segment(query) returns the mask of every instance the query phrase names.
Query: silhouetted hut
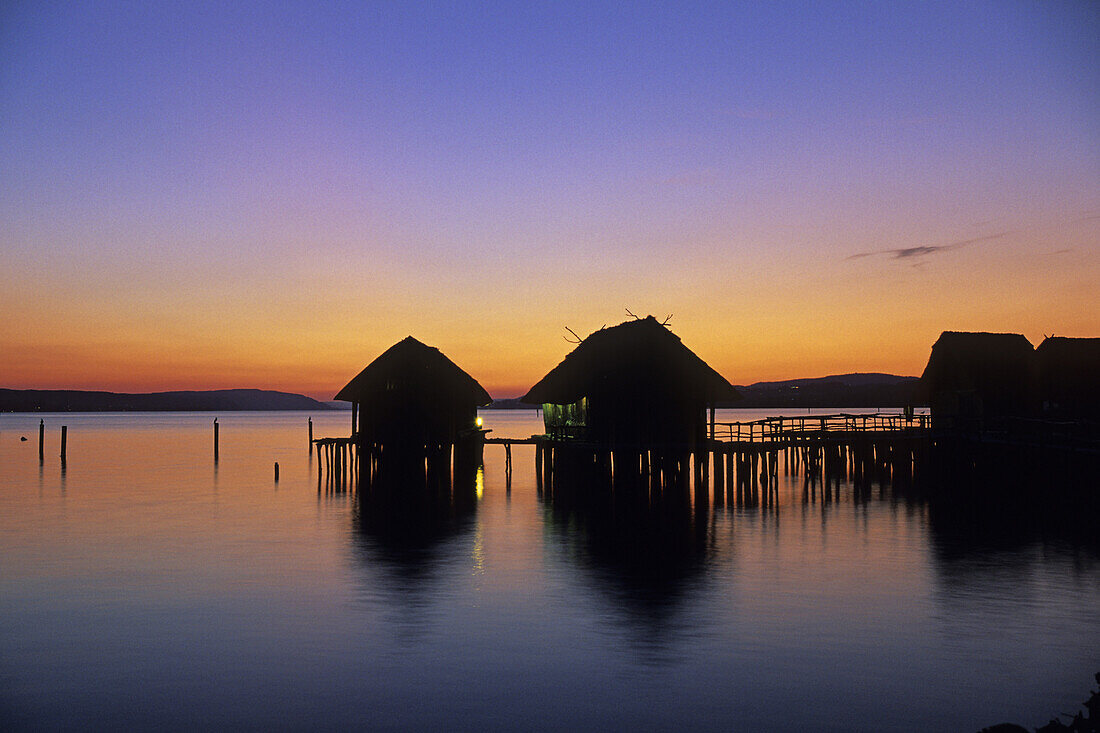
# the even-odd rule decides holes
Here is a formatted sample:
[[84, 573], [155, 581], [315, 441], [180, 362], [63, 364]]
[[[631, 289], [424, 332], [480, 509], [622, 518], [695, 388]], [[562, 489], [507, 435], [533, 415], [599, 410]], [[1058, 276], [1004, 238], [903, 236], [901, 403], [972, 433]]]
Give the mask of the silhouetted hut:
[[1032, 399], [1031, 372], [1033, 348], [1030, 342], [1021, 334], [957, 332], [943, 332], [932, 348], [930, 357], [921, 379], [928, 394], [934, 427], [951, 429], [982, 429], [986, 420], [1031, 414]]
[[491, 397], [478, 382], [435, 348], [427, 346], [410, 336], [391, 347], [367, 366], [336, 395], [334, 399], [353, 402], [353, 438], [360, 445], [378, 445], [386, 447], [414, 448], [453, 445], [465, 437], [478, 433], [476, 409], [491, 402]]
[[706, 409], [716, 403], [741, 399], [729, 382], [686, 347], [666, 326], [650, 316], [596, 331], [580, 342], [570, 354], [520, 399], [526, 404], [542, 404], [547, 433], [558, 438], [573, 438], [597, 445], [645, 448], [659, 446], [689, 448], [706, 438]]
[[1035, 373], [1037, 394], [1044, 415], [1060, 418], [1094, 418], [1100, 411], [1100, 338], [1082, 338], [1048, 337], [1035, 350]]

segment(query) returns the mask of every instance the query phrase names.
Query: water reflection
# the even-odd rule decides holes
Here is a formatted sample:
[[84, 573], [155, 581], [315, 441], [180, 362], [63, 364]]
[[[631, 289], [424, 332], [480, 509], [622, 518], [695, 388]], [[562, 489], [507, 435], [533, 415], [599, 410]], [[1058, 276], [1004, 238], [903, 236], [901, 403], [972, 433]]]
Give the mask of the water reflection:
[[352, 513], [352, 526], [357, 542], [396, 566], [409, 566], [415, 575], [417, 565], [444, 540], [467, 529], [472, 522], [477, 506], [476, 474], [449, 486], [427, 488], [420, 484], [409, 484], [398, 480], [376, 484], [368, 491], [359, 491]]
[[1006, 466], [983, 465], [981, 471], [970, 468], [947, 470], [941, 465], [934, 465], [927, 479], [918, 487], [919, 497], [927, 502], [933, 544], [937, 557], [945, 562], [977, 555], [1016, 550], [1029, 546], [1040, 545], [1098, 556], [1100, 537], [1095, 531], [1100, 515], [1100, 504], [1095, 489], [1095, 474], [1053, 466], [1045, 468], [1016, 469], [1010, 464]]
[[714, 556], [706, 504], [694, 510], [686, 487], [613, 486], [597, 477], [572, 476], [544, 496], [544, 529], [551, 541], [547, 544], [561, 552], [607, 605], [617, 619], [624, 621], [634, 643], [646, 653], [658, 653], [671, 645], [668, 636], [683, 628], [679, 615], [705, 587], [708, 567]]
[[425, 627], [425, 616], [438, 602], [437, 580], [442, 570], [455, 556], [454, 543], [467, 541], [476, 521], [478, 492], [482, 479], [482, 468], [458, 470], [453, 477], [447, 476], [425, 483], [423, 474], [378, 473], [369, 485], [362, 484], [356, 493], [350, 514], [353, 557], [368, 571], [369, 585], [365, 590], [395, 615], [394, 621], [407, 632]]
[[932, 484], [924, 487], [928, 509], [927, 515], [940, 601], [951, 606], [972, 602], [973, 598], [995, 599], [1007, 608], [1016, 607], [1026, 610], [1037, 604], [1059, 604], [1058, 589], [1050, 586], [1037, 571], [1052, 564], [1065, 565], [1067, 579], [1094, 574], [1100, 554], [1100, 536], [1096, 531], [1100, 518], [1094, 498], [1077, 484], [1068, 485], [1057, 479], [1024, 474], [1014, 477], [1000, 475], [994, 480], [983, 480], [970, 474], [954, 476], [940, 474]]

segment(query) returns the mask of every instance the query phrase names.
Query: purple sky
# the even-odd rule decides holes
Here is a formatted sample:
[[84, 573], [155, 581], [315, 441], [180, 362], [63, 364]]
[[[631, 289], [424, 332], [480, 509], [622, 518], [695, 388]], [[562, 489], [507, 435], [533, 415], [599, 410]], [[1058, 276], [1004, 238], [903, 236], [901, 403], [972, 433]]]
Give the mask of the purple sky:
[[500, 397], [523, 390], [564, 355], [563, 325], [584, 333], [634, 313], [676, 314], [672, 327], [733, 382], [858, 370], [918, 373], [939, 330], [955, 328], [1100, 336], [1100, 3], [1004, 2], [865, 2], [698, 4], [283, 3], [232, 8], [229, 3], [4, 3], [0, 16], [0, 346], [0, 386], [155, 389], [179, 386], [270, 386], [323, 394], [408, 333], [444, 350]]

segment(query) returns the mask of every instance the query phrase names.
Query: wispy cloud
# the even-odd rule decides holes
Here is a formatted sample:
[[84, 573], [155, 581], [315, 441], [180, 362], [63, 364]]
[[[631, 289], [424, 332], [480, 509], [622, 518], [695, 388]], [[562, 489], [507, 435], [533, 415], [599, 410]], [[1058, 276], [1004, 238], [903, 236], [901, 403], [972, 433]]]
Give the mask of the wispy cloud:
[[924, 245], [911, 247], [879, 250], [854, 254], [847, 257], [846, 260], [852, 260], [875, 256], [883, 256], [901, 260], [919, 260], [928, 256], [959, 249], [975, 244], [1002, 238], [1014, 232], [1011, 231], [1003, 231], [992, 234], [938, 245]]

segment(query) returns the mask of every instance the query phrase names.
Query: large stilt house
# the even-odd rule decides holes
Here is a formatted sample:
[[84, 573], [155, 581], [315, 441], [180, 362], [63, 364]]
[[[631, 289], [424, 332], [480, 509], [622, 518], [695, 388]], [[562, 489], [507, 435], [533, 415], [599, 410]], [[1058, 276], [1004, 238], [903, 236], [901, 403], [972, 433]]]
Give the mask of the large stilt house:
[[1100, 411], [1100, 338], [1071, 338], [1050, 336], [1035, 349], [1035, 361], [1036, 390], [1043, 416], [1062, 419], [1093, 419]]
[[981, 333], [944, 331], [932, 348], [928, 363], [921, 378], [929, 397], [933, 421], [938, 428], [974, 430], [1007, 417], [1019, 417], [1031, 414], [1033, 405], [1032, 370], [1033, 346], [1023, 335], [1006, 333]]
[[553, 437], [609, 447], [640, 448], [653, 447], [690, 448], [707, 438], [707, 407], [741, 398], [731, 384], [689, 349], [667, 327], [651, 316], [596, 331], [580, 342], [570, 354], [521, 398], [524, 403], [543, 405], [546, 432]]
[[478, 430], [476, 409], [491, 402], [491, 397], [478, 382], [435, 348], [426, 345], [410, 336], [391, 347], [367, 366], [336, 395], [334, 399], [352, 402], [353, 408], [352, 437], [360, 446], [371, 445], [408, 449], [455, 444]]

